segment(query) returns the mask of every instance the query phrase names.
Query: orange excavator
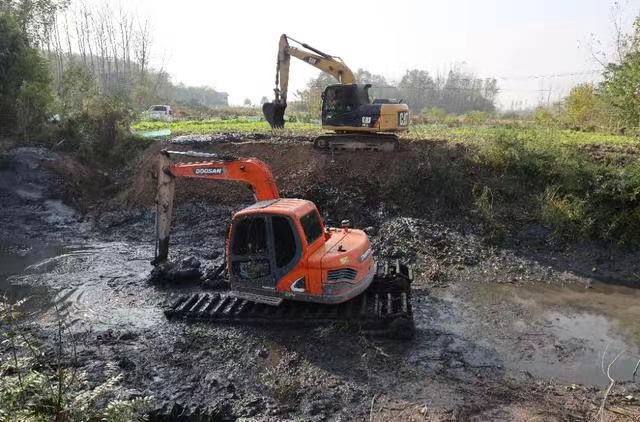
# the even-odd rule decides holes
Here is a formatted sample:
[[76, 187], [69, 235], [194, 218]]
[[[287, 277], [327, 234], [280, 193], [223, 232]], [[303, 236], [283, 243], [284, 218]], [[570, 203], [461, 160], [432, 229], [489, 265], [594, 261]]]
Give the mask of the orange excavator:
[[[159, 158], [156, 225], [156, 251], [154, 265], [160, 265], [168, 260], [169, 236], [175, 190], [175, 179], [179, 177], [240, 181], [250, 185], [256, 200], [254, 204], [236, 213], [231, 221], [226, 248], [226, 268], [229, 279], [230, 291], [224, 295], [208, 293], [182, 296], [165, 311], [167, 316], [218, 322], [243, 321], [281, 322], [284, 314], [286, 321], [309, 322], [356, 319], [359, 325], [368, 322], [378, 328], [391, 324], [412, 325], [410, 295], [411, 269], [398, 263], [380, 265], [374, 258], [371, 242], [364, 231], [351, 228], [348, 221], [343, 221], [341, 229], [325, 227], [315, 204], [307, 200], [280, 198], [274, 178], [269, 167], [259, 159], [225, 156], [212, 153], [164, 151]], [[173, 162], [171, 156], [196, 157], [206, 160], [194, 162]]]

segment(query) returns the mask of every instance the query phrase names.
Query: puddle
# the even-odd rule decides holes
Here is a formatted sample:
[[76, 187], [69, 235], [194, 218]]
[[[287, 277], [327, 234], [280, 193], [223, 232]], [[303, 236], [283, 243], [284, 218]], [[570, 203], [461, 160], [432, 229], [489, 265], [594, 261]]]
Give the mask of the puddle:
[[26, 312], [36, 311], [46, 307], [50, 300], [51, 296], [50, 290], [45, 287], [11, 283], [11, 278], [22, 274], [29, 266], [64, 252], [67, 248], [57, 245], [53, 245], [23, 246], [13, 245], [6, 241], [0, 240], [0, 293], [8, 298], [11, 302], [25, 298], [30, 298], [25, 305]]
[[[38, 315], [39, 320], [54, 321], [61, 317], [77, 329], [90, 326], [97, 329], [106, 328], [148, 328], [165, 319], [157, 305], [160, 293], [143, 285], [149, 270], [150, 251], [148, 245], [134, 245], [121, 242], [99, 243], [82, 246], [57, 246], [23, 249], [4, 243], [0, 245], [0, 289], [5, 290], [12, 301], [29, 297], [23, 308], [26, 315]], [[144, 287], [145, 295], [140, 294]]]
[[501, 362], [505, 368], [520, 372], [524, 371], [536, 377], [554, 379], [560, 382], [600, 385], [607, 385], [609, 380], [605, 373], [610, 363], [620, 354], [610, 369], [610, 375], [618, 381], [632, 380], [633, 372], [640, 357], [640, 323], [640, 290], [610, 285], [593, 285], [591, 289], [557, 287], [548, 285], [520, 286], [516, 285], [484, 284], [480, 286], [452, 286], [431, 303], [417, 303], [414, 309], [418, 330], [443, 332], [460, 339], [469, 345], [465, 353], [472, 356], [478, 350], [482, 350], [485, 361]]
[[551, 371], [546, 371], [544, 366], [534, 369], [539, 373], [558, 378], [562, 377], [584, 383], [605, 384], [609, 382], [606, 372], [617, 381], [632, 381], [635, 367], [640, 357], [640, 290], [627, 287], [595, 283], [589, 289], [578, 287], [535, 286], [519, 289], [513, 292], [515, 299], [529, 309], [544, 308], [542, 323], [546, 323], [548, 331], [558, 339], [558, 347], [568, 346], [575, 347], [575, 351], [566, 364]]
[[611, 323], [613, 329], [637, 345], [640, 345], [640, 289], [599, 283], [593, 283], [590, 288], [572, 287], [561, 287], [546, 285], [542, 285], [527, 287], [520, 287], [513, 291], [516, 298], [524, 304], [535, 307], [536, 305], [556, 310], [561, 309], [567, 309], [585, 314], [591, 314], [601, 316]]

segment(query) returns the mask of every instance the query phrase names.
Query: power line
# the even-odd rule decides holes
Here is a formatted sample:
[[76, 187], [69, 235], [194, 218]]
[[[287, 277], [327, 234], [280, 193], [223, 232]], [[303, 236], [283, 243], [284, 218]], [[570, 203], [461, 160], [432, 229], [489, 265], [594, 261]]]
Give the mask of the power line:
[[588, 71], [575, 72], [559, 73], [551, 74], [533, 75], [511, 76], [501, 76], [495, 77], [495, 79], [506, 80], [520, 80], [543, 79], [548, 79], [562, 77], [584, 76], [596, 74], [600, 74], [603, 72], [600, 70], [586, 70]]

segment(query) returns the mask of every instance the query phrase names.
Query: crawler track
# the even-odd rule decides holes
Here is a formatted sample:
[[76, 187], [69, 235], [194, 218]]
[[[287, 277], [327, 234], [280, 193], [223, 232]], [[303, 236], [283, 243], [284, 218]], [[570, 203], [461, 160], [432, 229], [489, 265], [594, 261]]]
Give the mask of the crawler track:
[[361, 295], [347, 302], [337, 305], [326, 305], [306, 302], [286, 301], [278, 306], [272, 306], [236, 297], [231, 294], [221, 293], [198, 293], [179, 297], [165, 311], [166, 318], [197, 322], [206, 322], [222, 324], [281, 325], [301, 328], [343, 323], [354, 326], [371, 335], [398, 338], [410, 338], [413, 333], [413, 321], [410, 286], [412, 279], [412, 270], [396, 262], [392, 264], [379, 265], [377, 274], [369, 289]]
[[323, 150], [363, 151], [393, 152], [398, 150], [399, 141], [397, 136], [393, 134], [380, 133], [376, 134], [348, 133], [336, 133], [318, 136], [314, 141], [314, 147]]

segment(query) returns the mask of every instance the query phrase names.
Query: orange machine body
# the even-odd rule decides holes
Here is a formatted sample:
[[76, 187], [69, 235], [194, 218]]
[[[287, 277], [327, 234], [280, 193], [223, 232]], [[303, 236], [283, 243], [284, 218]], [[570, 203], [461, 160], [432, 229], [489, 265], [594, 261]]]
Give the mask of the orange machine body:
[[[169, 231], [173, 202], [175, 177], [183, 177], [240, 181], [248, 184], [252, 189], [258, 202], [234, 214], [228, 236], [227, 249], [227, 264], [232, 290], [276, 304], [282, 299], [286, 299], [330, 304], [344, 302], [360, 294], [367, 289], [373, 280], [376, 270], [369, 238], [363, 231], [349, 228], [347, 223], [341, 228], [325, 228], [315, 205], [308, 200], [280, 198], [274, 178], [269, 167], [260, 160], [253, 158], [220, 158], [215, 154], [191, 152], [163, 151], [160, 162], [157, 201], [159, 213], [157, 217], [157, 241], [160, 246], [155, 261], [160, 263], [168, 258]], [[169, 161], [169, 154], [217, 158], [210, 161], [175, 163]]]
[[[259, 202], [239, 212], [234, 215], [227, 245], [227, 257], [232, 287], [238, 291], [305, 301], [325, 303], [341, 303], [362, 293], [371, 283], [375, 270], [370, 241], [364, 231], [348, 228], [324, 228], [316, 207], [312, 202], [300, 199], [277, 199]], [[234, 253], [234, 235], [239, 222], [249, 219], [273, 219], [288, 220], [296, 247], [296, 252], [290, 261], [283, 263], [284, 272], [274, 277], [273, 273], [279, 269], [278, 263], [272, 260], [272, 270], [266, 278], [244, 279], [235, 260], [241, 261], [248, 258]], [[266, 237], [274, 239], [272, 255], [277, 254], [277, 243], [284, 238], [291, 239], [289, 235], [278, 231], [275, 224], [266, 223], [266, 230], [271, 231]]]

